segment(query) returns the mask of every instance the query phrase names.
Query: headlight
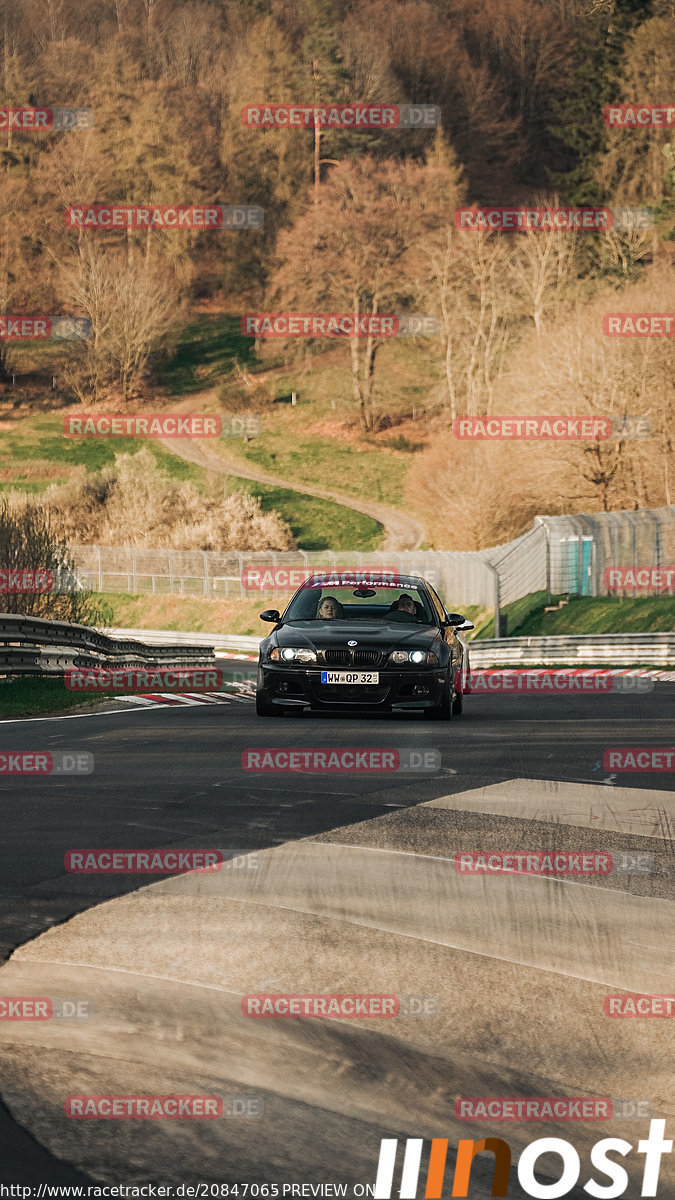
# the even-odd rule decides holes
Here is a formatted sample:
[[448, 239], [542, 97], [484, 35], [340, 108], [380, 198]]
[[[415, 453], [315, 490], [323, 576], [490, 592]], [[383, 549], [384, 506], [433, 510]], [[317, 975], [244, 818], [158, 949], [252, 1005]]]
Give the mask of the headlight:
[[[290, 662], [313, 663], [317, 661], [317, 656], [315, 651], [309, 648], [302, 648], [286, 647], [276, 652], [276, 658], [280, 657], [284, 662]], [[275, 658], [275, 652], [273, 651], [270, 656], [271, 660]]]
[[437, 655], [433, 652], [429, 652], [421, 650], [404, 651], [402, 650], [395, 650], [389, 655], [389, 660], [392, 664], [399, 665], [420, 665], [437, 666], [439, 662]]
[[397, 650], [390, 655], [390, 660], [397, 665], [403, 664], [409, 662], [409, 652]]

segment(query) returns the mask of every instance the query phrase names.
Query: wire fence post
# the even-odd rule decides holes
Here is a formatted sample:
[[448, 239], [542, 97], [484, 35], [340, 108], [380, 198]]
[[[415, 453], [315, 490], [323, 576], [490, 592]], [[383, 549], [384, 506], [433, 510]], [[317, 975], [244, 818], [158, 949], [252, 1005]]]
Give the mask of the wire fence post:
[[550, 529], [548, 523], [538, 516], [534, 519], [544, 531], [545, 537], [545, 565], [547, 605], [551, 605], [552, 598], [551, 587], [551, 562], [550, 539]]
[[494, 585], [494, 633], [495, 639], [501, 639], [501, 622], [500, 599], [500, 579], [498, 569], [491, 563], [486, 564], [493, 573]]

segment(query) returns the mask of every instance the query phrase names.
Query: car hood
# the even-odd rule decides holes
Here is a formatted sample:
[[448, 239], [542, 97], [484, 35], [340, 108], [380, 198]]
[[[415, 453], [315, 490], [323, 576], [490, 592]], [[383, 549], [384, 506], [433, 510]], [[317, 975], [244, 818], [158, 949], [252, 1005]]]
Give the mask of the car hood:
[[272, 636], [279, 646], [318, 646], [322, 648], [346, 647], [349, 640], [356, 640], [360, 646], [387, 648], [394, 643], [398, 646], [427, 647], [440, 638], [440, 632], [436, 627], [410, 626], [399, 622], [361, 621], [350, 619], [345, 621], [327, 621], [321, 620], [286, 624], [275, 630]]

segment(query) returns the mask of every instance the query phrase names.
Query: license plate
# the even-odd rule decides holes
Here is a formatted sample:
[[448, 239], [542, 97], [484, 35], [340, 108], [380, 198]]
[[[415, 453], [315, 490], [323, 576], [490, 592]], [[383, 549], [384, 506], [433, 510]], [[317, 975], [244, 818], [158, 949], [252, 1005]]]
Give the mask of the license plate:
[[377, 684], [379, 681], [379, 672], [355, 672], [321, 671], [321, 680], [322, 684], [346, 684], [350, 685], [357, 684]]

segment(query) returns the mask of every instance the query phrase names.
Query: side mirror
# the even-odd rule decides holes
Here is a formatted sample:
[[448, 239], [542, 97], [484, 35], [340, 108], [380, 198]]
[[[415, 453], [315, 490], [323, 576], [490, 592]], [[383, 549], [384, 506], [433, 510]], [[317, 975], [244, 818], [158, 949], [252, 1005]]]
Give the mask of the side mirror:
[[462, 625], [455, 627], [456, 632], [462, 631], [463, 632], [467, 632], [472, 630], [475, 628], [474, 623], [467, 619]]
[[260, 613], [260, 619], [266, 622], [277, 623], [281, 620], [278, 610], [272, 609], [268, 609]]
[[453, 627], [459, 627], [465, 625], [466, 619], [462, 614], [454, 613], [446, 613], [446, 624]]

